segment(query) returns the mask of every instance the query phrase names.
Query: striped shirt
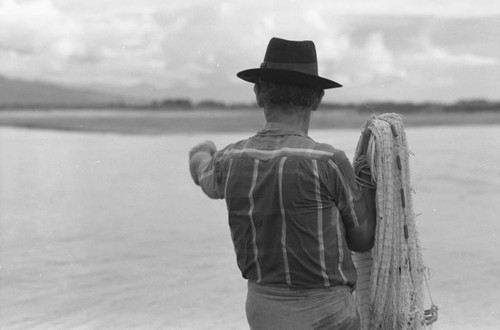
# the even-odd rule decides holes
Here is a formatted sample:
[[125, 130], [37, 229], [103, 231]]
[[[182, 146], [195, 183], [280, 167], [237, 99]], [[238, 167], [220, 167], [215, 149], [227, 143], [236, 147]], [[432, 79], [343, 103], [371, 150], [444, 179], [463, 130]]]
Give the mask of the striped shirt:
[[224, 198], [227, 205], [230, 229], [239, 268], [244, 278], [261, 284], [280, 285], [309, 288], [342, 285], [355, 286], [356, 272], [345, 239], [345, 229], [359, 226], [363, 219], [357, 219], [353, 204], [360, 196], [357, 192], [352, 168], [344, 152], [326, 144], [317, 143], [299, 130], [284, 124], [268, 123], [265, 128], [253, 137], [230, 145], [214, 154], [211, 159], [202, 164], [199, 174], [199, 182], [204, 192], [211, 198]]

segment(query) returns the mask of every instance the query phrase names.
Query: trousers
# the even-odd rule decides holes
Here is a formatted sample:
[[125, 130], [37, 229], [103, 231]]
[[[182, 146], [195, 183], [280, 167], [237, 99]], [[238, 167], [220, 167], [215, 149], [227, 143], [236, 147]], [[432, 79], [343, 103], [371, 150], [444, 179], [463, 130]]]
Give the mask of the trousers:
[[360, 319], [358, 309], [350, 287], [346, 286], [336, 286], [327, 288], [303, 289], [284, 287], [261, 285], [249, 281], [246, 303], [246, 315], [251, 330], [305, 329], [360, 330]]

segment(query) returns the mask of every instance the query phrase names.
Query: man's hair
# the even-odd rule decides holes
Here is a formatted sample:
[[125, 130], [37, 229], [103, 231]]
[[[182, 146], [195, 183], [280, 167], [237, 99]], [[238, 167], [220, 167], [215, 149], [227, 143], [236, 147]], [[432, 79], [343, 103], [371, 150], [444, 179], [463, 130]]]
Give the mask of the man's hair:
[[311, 107], [321, 95], [323, 91], [321, 88], [299, 85], [277, 83], [266, 81], [260, 81], [257, 83], [259, 90], [259, 94], [262, 101], [267, 105], [272, 107], [275, 106], [290, 106]]

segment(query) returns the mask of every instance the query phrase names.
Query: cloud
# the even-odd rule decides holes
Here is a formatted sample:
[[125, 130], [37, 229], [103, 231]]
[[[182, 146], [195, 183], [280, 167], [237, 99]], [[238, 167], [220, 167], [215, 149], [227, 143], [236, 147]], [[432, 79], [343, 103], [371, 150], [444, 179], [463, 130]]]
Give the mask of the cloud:
[[[406, 71], [400, 64], [394, 53], [386, 46], [384, 34], [378, 32], [374, 32], [366, 36], [365, 42], [359, 45], [348, 44], [335, 58], [335, 60], [329, 63], [331, 68], [329, 73], [334, 77], [338, 76], [341, 83], [347, 84], [351, 86], [358, 86], [378, 84], [383, 85], [392, 84], [406, 77]], [[350, 38], [346, 37], [347, 41]]]
[[[449, 18], [443, 19], [415, 17], [393, 17], [389, 16], [371, 17], [363, 17], [352, 19], [340, 35], [343, 47], [338, 48], [336, 55], [328, 63], [328, 74], [351, 87], [369, 86], [408, 85], [434, 84], [438, 86], [459, 84], [456, 72], [465, 68], [489, 68], [499, 71], [500, 57], [497, 39], [490, 36], [490, 30], [496, 25], [481, 24], [482, 38], [481, 48], [477, 47], [478, 34], [466, 33], [461, 30], [456, 30], [456, 25], [475, 26], [484, 21], [480, 19]], [[455, 37], [454, 31], [461, 32]], [[454, 37], [443, 38], [442, 35]], [[488, 17], [487, 22], [491, 21]]]
[[0, 1], [0, 41], [2, 48], [23, 54], [38, 53], [40, 52], [49, 53], [54, 56], [63, 58], [83, 52], [83, 46], [80, 41], [81, 33], [80, 27], [69, 20], [58, 10], [53, 6], [52, 2], [47, 0], [24, 2], [21, 3], [11, 0]]
[[5, 0], [0, 2], [0, 72], [5, 74], [23, 78], [41, 78], [58, 82], [71, 83], [117, 82], [132, 83], [140, 82], [138, 77], [148, 73], [154, 77], [158, 69], [158, 59], [162, 50], [158, 47], [159, 42], [160, 28], [155, 25], [153, 20], [142, 12], [128, 11], [72, 11], [49, 0], [31, 1], [21, 1]]
[[47, 0], [18, 2], [11, 0], [0, 1], [0, 72], [23, 78], [45, 78], [48, 72], [64, 71], [64, 63], [72, 58], [83, 58], [90, 55], [84, 41], [84, 31], [81, 26], [66, 17], [52, 2]]
[[476, 17], [496, 15], [500, 14], [500, 4], [495, 0], [443, 0], [439, 1], [431, 0], [421, 0], [417, 1], [411, 0], [380, 0], [376, 1], [354, 0], [348, 1], [331, 1], [325, 4], [325, 9], [335, 13], [340, 16], [344, 15], [353, 16], [359, 15], [362, 16], [385, 16], [389, 15], [394, 16], [422, 16], [442, 18], [445, 17]]
[[468, 67], [472, 67], [495, 66], [499, 64], [499, 60], [497, 58], [477, 55], [472, 53], [452, 53], [440, 47], [427, 43], [420, 53], [416, 53], [409, 57], [409, 61], [416, 61], [430, 63], [437, 65]]
[[[476, 36], [472, 36], [468, 40], [463, 33], [459, 45], [455, 40], [451, 39], [442, 40], [436, 37], [436, 33], [440, 34], [447, 29], [448, 22], [445, 21], [440, 23], [440, 30], [436, 31], [432, 23], [429, 25], [433, 28], [422, 28], [417, 31], [413, 37], [411, 48], [401, 51], [398, 55], [402, 66], [406, 67], [407, 75], [404, 84], [413, 88], [421, 87], [426, 88], [433, 87], [439, 89], [445, 87], [454, 88], [465, 84], [470, 85], [471, 78], [466, 78], [463, 73], [468, 72], [471, 76], [479, 72], [487, 71], [496, 72], [500, 75], [500, 61], [499, 54], [494, 51], [496, 42], [492, 43], [488, 47], [488, 42], [484, 43], [482, 53], [478, 53], [477, 47], [464, 47], [464, 45], [470, 44], [474, 45]], [[478, 95], [485, 94], [486, 90], [482, 87], [480, 82], [476, 82], [477, 90]], [[490, 51], [485, 50], [490, 46]]]
[[423, 0], [417, 2], [408, 0], [348, 1], [315, 1], [313, 6], [303, 1], [277, 0], [258, 3], [242, 0], [209, 2], [201, 0], [145, 0], [140, 2], [132, 0], [0, 0], [0, 73], [23, 78], [38, 78], [69, 84], [112, 84], [116, 85], [149, 84], [165, 88], [209, 88], [223, 95], [226, 86], [242, 84], [235, 76], [238, 71], [260, 65], [269, 39], [274, 36], [296, 40], [314, 40], [317, 48], [321, 74], [348, 85], [357, 87], [393, 85], [420, 81], [431, 70], [440, 72], [440, 83], [449, 85], [454, 79], [453, 71], [462, 68], [498, 68], [500, 60], [497, 29], [500, 6], [496, 0], [445, 0], [441, 1]]

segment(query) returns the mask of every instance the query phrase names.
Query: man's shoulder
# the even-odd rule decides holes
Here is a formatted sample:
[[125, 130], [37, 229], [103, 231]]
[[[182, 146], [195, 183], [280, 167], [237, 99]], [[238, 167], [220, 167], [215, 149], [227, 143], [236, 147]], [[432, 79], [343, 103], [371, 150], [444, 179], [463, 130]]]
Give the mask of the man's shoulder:
[[331, 144], [314, 141], [314, 147], [315, 149], [333, 153], [338, 153], [343, 152], [343, 151], [337, 148], [336, 148], [332, 145]]
[[221, 151], [225, 151], [235, 149], [242, 149], [246, 147], [251, 139], [252, 138], [246, 138], [248, 139], [244, 139], [234, 142], [233, 142], [225, 146]]
[[224, 147], [216, 152], [215, 157], [216, 159], [221, 160], [227, 158], [227, 156], [231, 154], [235, 150], [241, 150], [245, 148], [248, 144], [248, 143], [251, 138], [247, 138], [247, 139], [240, 140], [229, 144]]
[[330, 156], [326, 159], [324, 160], [331, 161], [332, 161], [337, 164], [343, 163], [347, 161], [348, 163], [349, 161], [344, 151], [340, 149], [335, 147], [332, 145], [327, 143], [317, 142], [315, 140], [315, 144], [314, 148], [330, 154]]
[[345, 156], [345, 152], [342, 150], [333, 146], [332, 144], [315, 141], [314, 142], [314, 148], [318, 150], [323, 150], [321, 151], [329, 152], [333, 154], [344, 154]]

